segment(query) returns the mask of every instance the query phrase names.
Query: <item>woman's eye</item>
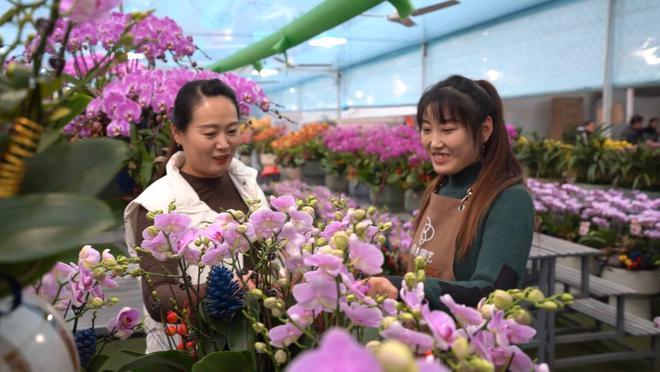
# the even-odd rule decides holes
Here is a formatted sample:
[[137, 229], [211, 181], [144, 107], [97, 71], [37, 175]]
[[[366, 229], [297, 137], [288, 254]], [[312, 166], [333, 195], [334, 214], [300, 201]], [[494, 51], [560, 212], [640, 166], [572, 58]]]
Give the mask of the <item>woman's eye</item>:
[[424, 134], [429, 134], [431, 133], [431, 129], [429, 128], [422, 128], [421, 132]]
[[238, 134], [238, 130], [236, 129], [231, 129], [230, 131], [229, 129], [227, 133], [229, 133], [227, 134], [233, 136]]
[[451, 133], [456, 129], [454, 128], [444, 128], [440, 130], [442, 131], [442, 132], [447, 134]]
[[211, 132], [207, 133], [203, 133], [204, 136], [208, 138], [212, 138], [215, 137], [216, 133], [214, 132]]

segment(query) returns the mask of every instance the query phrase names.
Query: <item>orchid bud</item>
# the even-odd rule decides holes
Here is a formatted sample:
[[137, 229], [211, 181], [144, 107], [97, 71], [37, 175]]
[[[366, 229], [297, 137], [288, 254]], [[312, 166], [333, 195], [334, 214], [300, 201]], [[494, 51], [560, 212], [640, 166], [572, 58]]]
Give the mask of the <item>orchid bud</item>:
[[238, 232], [240, 234], [244, 234], [248, 231], [248, 227], [244, 225], [240, 225], [236, 227], [236, 232]]
[[150, 226], [145, 230], [147, 230], [147, 234], [152, 237], [154, 237], [161, 231], [154, 226]]
[[574, 296], [570, 293], [562, 293], [559, 298], [560, 298], [561, 301], [569, 303], [573, 301], [574, 300]]
[[384, 372], [399, 372], [403, 371], [407, 372], [416, 370], [415, 359], [411, 350], [404, 344], [395, 340], [387, 340], [380, 345], [377, 350], [375, 355]]
[[327, 240], [321, 237], [320, 237], [316, 239], [315, 244], [317, 246], [323, 246], [327, 244], [328, 243]]
[[302, 200], [298, 199], [297, 198], [296, 203], [297, 207], [301, 208], [302, 207], [304, 206], [304, 202]]
[[417, 280], [418, 282], [422, 282], [425, 281], [425, 270], [417, 270]]
[[379, 230], [383, 232], [387, 232], [387, 231], [391, 230], [392, 226], [393, 226], [392, 222], [389, 221], [383, 224], [379, 225]]
[[308, 214], [313, 217], [315, 216], [315, 212], [314, 208], [313, 208], [309, 206], [304, 206], [302, 209], [302, 211]]
[[358, 209], [354, 210], [351, 216], [351, 222], [356, 223], [363, 220], [364, 219], [366, 215], [366, 211], [362, 209]]
[[104, 303], [105, 303], [103, 299], [99, 297], [93, 297], [88, 303], [91, 307], [98, 308], [104, 305]]
[[335, 248], [341, 250], [346, 250], [348, 246], [349, 238], [348, 234], [344, 231], [339, 231], [335, 233], [331, 239], [331, 241]]
[[130, 262], [130, 261], [126, 256], [120, 255], [116, 257], [116, 263], [119, 264], [126, 264]]
[[102, 256], [101, 254], [102, 259], [101, 263], [107, 266], [112, 266], [118, 263], [115, 258], [112, 254], [111, 254], [109, 249], [105, 249], [104, 251], [103, 249]]
[[277, 285], [281, 288], [287, 287], [289, 284], [289, 280], [286, 278], [279, 278], [276, 282]]
[[241, 221], [245, 218], [245, 213], [239, 210], [230, 210], [229, 212], [231, 215], [235, 220], [240, 222]]
[[520, 324], [526, 325], [530, 325], [532, 322], [531, 316], [527, 310], [521, 308], [516, 312], [515, 312], [513, 316], [513, 320]]
[[356, 296], [353, 294], [348, 294], [346, 297], [346, 301], [350, 303], [351, 302], [356, 301]]
[[275, 352], [274, 357], [275, 361], [280, 365], [285, 364], [288, 358], [288, 357], [285, 351], [281, 349], [280, 349]]
[[551, 301], [546, 301], [542, 303], [539, 306], [545, 310], [552, 311], [557, 310], [558, 306], [555, 302]]
[[312, 245], [310, 244], [306, 244], [302, 246], [303, 250], [309, 252], [309, 253], [313, 253], [313, 249], [314, 250]]
[[249, 293], [251, 293], [249, 294], [256, 298], [263, 298], [264, 296], [263, 292], [259, 289], [255, 288], [256, 289], [252, 289]]
[[367, 215], [371, 217], [372, 216], [376, 213], [377, 209], [373, 206], [370, 206], [367, 210]]
[[373, 341], [369, 341], [365, 346], [367, 349], [373, 353], [374, 353], [381, 344], [381, 342], [376, 340], [371, 340]]
[[423, 270], [426, 266], [427, 263], [427, 259], [426, 258], [421, 256], [417, 256], [415, 259], [415, 269], [418, 270]]
[[173, 201], [168, 204], [168, 212], [171, 212], [175, 210], [176, 209], [176, 205], [174, 201]]
[[408, 288], [412, 288], [416, 286], [417, 284], [417, 279], [416, 275], [410, 272], [409, 272], [404, 275], [404, 280]]
[[93, 278], [98, 281], [103, 281], [101, 280], [105, 279], [105, 269], [104, 269], [100, 267], [93, 270]]
[[484, 318], [489, 319], [492, 317], [493, 313], [496, 309], [495, 305], [491, 304], [483, 304], [479, 309], [479, 310], [481, 314]]
[[273, 308], [272, 310], [271, 308], [271, 312], [274, 317], [279, 318], [283, 316], [283, 311], [277, 308]]
[[493, 303], [500, 309], [505, 309], [509, 308], [512, 304], [513, 303], [513, 299], [510, 294], [505, 291], [501, 290], [495, 290], [492, 295], [493, 297]]
[[252, 325], [254, 331], [258, 334], [262, 333], [266, 328], [264, 324], [260, 322], [257, 322]]
[[414, 317], [411, 313], [407, 312], [403, 312], [399, 314], [399, 318], [403, 321], [405, 322], [414, 321]]
[[109, 297], [108, 304], [110, 305], [114, 305], [118, 303], [119, 301], [120, 300], [116, 297], [111, 297], [110, 299]]
[[375, 242], [380, 245], [381, 245], [385, 244], [386, 240], [387, 240], [385, 236], [383, 235], [379, 235], [375, 237]]
[[468, 357], [471, 353], [470, 348], [468, 341], [465, 337], [459, 336], [454, 341], [451, 346], [451, 349], [458, 359], [464, 359]]
[[534, 288], [536, 289], [533, 289], [527, 294], [526, 299], [532, 302], [538, 302], [542, 301], [545, 297], [543, 293], [538, 289]]
[[469, 367], [468, 367], [470, 371], [477, 372], [494, 372], [495, 370], [494, 365], [490, 362], [482, 358], [478, 357], [470, 358], [468, 362]]
[[388, 329], [393, 323], [397, 321], [396, 317], [388, 316], [386, 317], [384, 317], [381, 322], [381, 327], [384, 329]]
[[362, 236], [365, 234], [368, 228], [372, 223], [370, 220], [364, 220], [360, 222], [355, 226], [355, 231], [357, 235]]
[[266, 344], [262, 342], [256, 342], [254, 345], [256, 352], [261, 354], [266, 353], [268, 349]]
[[264, 300], [264, 307], [268, 309], [273, 309], [277, 307], [277, 302], [278, 302], [277, 298], [273, 297], [269, 297]]

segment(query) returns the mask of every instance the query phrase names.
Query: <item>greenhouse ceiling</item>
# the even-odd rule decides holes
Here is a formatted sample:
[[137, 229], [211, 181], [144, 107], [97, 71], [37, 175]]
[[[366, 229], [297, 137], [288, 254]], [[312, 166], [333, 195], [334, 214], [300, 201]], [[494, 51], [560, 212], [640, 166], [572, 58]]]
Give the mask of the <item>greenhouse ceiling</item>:
[[[319, 75], [333, 74], [338, 70], [408, 47], [486, 22], [496, 20], [547, 2], [550, 0], [461, 0], [450, 6], [411, 18], [415, 24], [412, 28], [387, 19], [395, 13], [394, 7], [386, 1], [357, 17], [328, 31], [309, 41], [289, 50], [286, 62], [283, 55], [275, 56], [262, 61], [264, 68], [259, 76], [250, 65], [240, 71], [251, 76], [269, 87], [284, 86]], [[245, 0], [230, 1], [182, 0], [124, 0], [123, 11], [141, 11], [154, 9], [156, 15], [172, 17], [201, 49], [194, 56], [200, 65], [207, 65], [227, 57], [280, 29], [322, 2], [318, 0]], [[442, 0], [411, 0], [415, 7], [419, 9], [446, 2]], [[10, 30], [4, 29], [2, 35], [6, 40], [12, 35]], [[10, 4], [2, 0], [0, 7], [0, 12]]]

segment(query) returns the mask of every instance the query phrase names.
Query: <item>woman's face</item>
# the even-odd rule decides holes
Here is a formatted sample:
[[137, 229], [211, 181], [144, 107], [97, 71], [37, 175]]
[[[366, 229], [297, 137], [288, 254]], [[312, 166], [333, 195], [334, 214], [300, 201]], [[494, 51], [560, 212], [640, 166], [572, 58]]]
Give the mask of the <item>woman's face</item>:
[[180, 131], [174, 125], [172, 130], [175, 141], [183, 147], [185, 162], [181, 170], [191, 175], [199, 177], [217, 177], [225, 174], [228, 170], [236, 149], [240, 144], [240, 125], [236, 109], [231, 100], [223, 96], [215, 96], [213, 97], [205, 97], [193, 108], [192, 119], [185, 132]]
[[[422, 143], [430, 158], [435, 172], [440, 175], [446, 176], [455, 174], [480, 159], [480, 144], [475, 143], [471, 135], [463, 124], [454, 120], [442, 123], [438, 122], [431, 114], [431, 110], [428, 110], [421, 124], [421, 137]], [[482, 140], [487, 140], [492, 130], [492, 121], [487, 119], [482, 126]], [[483, 128], [485, 126], [489, 126], [490, 130]]]

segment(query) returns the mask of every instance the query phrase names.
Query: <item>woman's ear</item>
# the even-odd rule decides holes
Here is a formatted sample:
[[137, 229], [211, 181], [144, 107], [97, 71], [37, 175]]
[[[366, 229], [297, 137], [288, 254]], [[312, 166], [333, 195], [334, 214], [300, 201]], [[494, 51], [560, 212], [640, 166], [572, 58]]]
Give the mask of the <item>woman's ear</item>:
[[182, 141], [182, 134], [180, 130], [174, 125], [170, 125], [170, 129], [172, 137], [177, 145], [181, 145]]
[[481, 136], [482, 144], [485, 144], [489, 139], [492, 134], [493, 130], [493, 121], [491, 116], [487, 116], [485, 120], [483, 122], [481, 126]]

